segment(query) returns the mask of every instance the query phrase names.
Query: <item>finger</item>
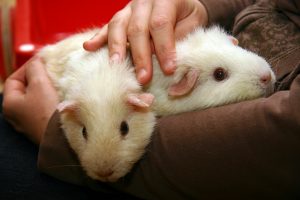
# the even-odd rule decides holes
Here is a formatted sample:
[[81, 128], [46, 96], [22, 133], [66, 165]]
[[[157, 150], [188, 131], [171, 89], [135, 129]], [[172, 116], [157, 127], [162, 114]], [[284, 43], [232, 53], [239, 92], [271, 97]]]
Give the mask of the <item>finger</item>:
[[26, 69], [25, 70], [26, 78], [29, 85], [32, 81], [39, 80], [45, 80], [45, 77], [47, 81], [47, 73], [45, 68], [45, 64], [43, 63], [42, 59], [38, 57], [34, 57], [31, 61], [30, 64], [26, 65]]
[[171, 74], [175, 71], [176, 67], [176, 63], [175, 61], [176, 57], [175, 46], [175, 41], [174, 28], [176, 20], [176, 7], [173, 1], [166, 0], [159, 1], [155, 1], [151, 15], [150, 22], [150, 32], [154, 43], [156, 55], [157, 55], [160, 65], [162, 69], [165, 74]]
[[115, 14], [114, 16], [108, 25], [108, 43], [109, 53], [111, 61], [115, 62], [119, 62], [124, 59], [126, 55], [127, 35], [127, 28], [128, 24], [131, 14], [131, 9], [129, 5], [127, 5], [124, 9]]
[[6, 91], [3, 96], [2, 108], [4, 117], [12, 121], [16, 121], [16, 119], [18, 115], [18, 113], [21, 113], [22, 115], [22, 111], [20, 108], [20, 104], [21, 106], [24, 101], [24, 97], [25, 97], [24, 93], [20, 93], [15, 91]]
[[[25, 97], [26, 88], [25, 73], [25, 64], [16, 71], [9, 77], [6, 80], [4, 85], [2, 106], [4, 117], [8, 120], [12, 121], [16, 121], [16, 112], [20, 111], [19, 107], [22, 103]], [[17, 124], [13, 124], [14, 128]]]
[[49, 95], [44, 95], [49, 97], [48, 102], [52, 98], [55, 102], [58, 98], [58, 96], [56, 91], [51, 82], [50, 78], [48, 77], [48, 73], [45, 65], [40, 58], [37, 57], [33, 60], [32, 60], [31, 64], [26, 67], [26, 77], [28, 81], [28, 90], [34, 90], [38, 92], [40, 94], [46, 93]]
[[128, 39], [130, 43], [131, 47], [131, 51], [137, 75], [137, 79], [141, 84], [145, 84], [151, 80], [152, 74], [152, 61], [151, 56], [152, 58], [151, 48], [149, 28], [148, 23], [149, 25], [149, 20], [152, 8], [152, 2], [148, 0], [135, 1], [135, 2], [132, 6], [132, 10], [133, 10], [131, 18], [129, 23], [127, 33], [128, 31]]
[[107, 24], [103, 26], [96, 35], [94, 35], [91, 39], [84, 42], [83, 44], [83, 48], [88, 51], [94, 51], [100, 48], [107, 43], [108, 33], [108, 26]]
[[26, 84], [25, 75], [25, 64], [16, 71], [9, 77], [6, 80], [4, 86], [4, 91], [3, 89], [4, 96], [11, 95], [11, 94], [22, 95], [25, 93]]

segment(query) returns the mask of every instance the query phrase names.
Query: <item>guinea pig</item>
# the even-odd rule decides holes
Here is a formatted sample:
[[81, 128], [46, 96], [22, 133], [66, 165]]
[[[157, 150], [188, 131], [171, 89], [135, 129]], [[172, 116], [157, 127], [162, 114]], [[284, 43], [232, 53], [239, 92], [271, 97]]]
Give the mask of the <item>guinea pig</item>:
[[147, 86], [146, 91], [154, 95], [155, 97], [153, 108], [157, 115], [166, 115], [179, 113], [199, 109], [203, 109], [256, 98], [268, 95], [273, 89], [275, 81], [275, 76], [270, 66], [265, 59], [257, 55], [238, 46], [238, 41], [218, 26], [213, 26], [207, 29], [199, 28], [180, 41], [176, 42], [177, 68], [173, 76], [164, 76], [160, 69], [159, 64], [155, 56], [153, 56], [153, 78], [150, 84]]
[[149, 108], [153, 100], [153, 95], [143, 92], [141, 87], [135, 77], [134, 69], [131, 66], [130, 62], [126, 61], [120, 64], [116, 63], [109, 63], [108, 56], [108, 52], [106, 48], [100, 50], [96, 52], [87, 52], [82, 49], [82, 35], [86, 40], [92, 36], [90, 32], [73, 36], [53, 45], [45, 46], [39, 53], [46, 64], [49, 75], [58, 91], [61, 102], [57, 108], [60, 113], [60, 118], [62, 129], [64, 130], [65, 136], [71, 147], [77, 155], [82, 167], [88, 176], [96, 180], [113, 182], [128, 173], [132, 167], [142, 156], [150, 139], [155, 122], [155, 115]]
[[71, 147], [77, 155], [83, 168], [91, 178], [102, 181], [115, 181], [129, 172], [134, 164], [142, 157], [150, 140], [155, 122], [155, 115], [160, 116], [174, 114], [226, 104], [264, 96], [274, 82], [274, 74], [266, 61], [257, 55], [237, 46], [237, 40], [227, 34], [219, 27], [204, 29], [200, 27], [190, 34], [183, 40], [176, 42], [177, 68], [173, 76], [164, 76], [155, 55], [153, 55], [153, 78], [150, 83], [142, 88], [135, 77], [133, 65], [129, 51], [126, 59], [119, 63], [113, 63], [109, 61], [108, 48], [104, 47], [94, 52], [86, 52], [82, 47], [83, 42], [89, 39], [99, 30], [95, 29], [74, 35], [55, 44], [44, 47], [38, 54], [44, 59], [50, 76], [59, 93], [61, 102], [58, 107], [61, 117], [61, 123], [67, 139]]

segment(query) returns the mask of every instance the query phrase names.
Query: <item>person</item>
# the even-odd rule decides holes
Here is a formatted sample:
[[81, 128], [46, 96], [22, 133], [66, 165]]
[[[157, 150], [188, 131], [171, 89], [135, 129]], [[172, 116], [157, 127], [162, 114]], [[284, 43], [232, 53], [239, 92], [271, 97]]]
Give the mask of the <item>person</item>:
[[271, 96], [209, 109], [160, 118], [147, 152], [130, 173], [115, 183], [102, 183], [89, 179], [78, 165], [78, 161], [68, 146], [59, 126], [59, 114], [54, 110], [58, 100], [55, 89], [51, 86], [41, 60], [34, 58], [8, 78], [5, 85], [3, 105], [5, 118], [18, 130], [24, 133], [39, 145], [39, 169], [52, 176], [65, 181], [87, 186], [99, 191], [108, 190], [122, 192], [143, 199], [293, 199], [299, 199], [300, 137], [300, 27], [300, 2], [296, 0], [259, 0], [255, 1], [245, 0], [155, 0], [149, 1], [133, 0], [123, 9], [115, 15], [112, 19], [94, 38], [84, 43], [84, 48], [91, 51], [98, 49], [107, 41], [112, 60], [118, 61], [124, 58], [127, 40], [130, 43], [138, 80], [144, 85], [151, 79], [152, 73], [150, 57], [152, 53], [157, 54], [162, 68], [166, 75], [171, 75], [176, 67], [174, 45], [175, 39], [179, 39], [199, 25], [207, 26], [217, 23], [231, 31], [239, 39], [240, 45], [265, 57], [271, 64], [276, 74], [276, 91]]

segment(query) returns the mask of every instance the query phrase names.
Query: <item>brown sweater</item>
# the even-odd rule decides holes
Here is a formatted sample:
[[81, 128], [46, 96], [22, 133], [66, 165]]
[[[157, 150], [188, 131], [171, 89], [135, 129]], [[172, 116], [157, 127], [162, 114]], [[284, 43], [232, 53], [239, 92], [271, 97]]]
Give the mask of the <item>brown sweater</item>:
[[263, 98], [210, 109], [161, 118], [158, 122], [152, 141], [145, 156], [126, 177], [113, 184], [105, 184], [94, 181], [87, 177], [78, 165], [76, 157], [70, 149], [59, 126], [58, 113], [52, 117], [47, 131], [40, 146], [39, 159], [39, 166], [40, 170], [62, 180], [91, 187], [95, 189], [107, 191], [111, 188], [146, 199], [288, 199], [297, 197], [300, 186], [300, 63], [300, 0], [262, 0], [258, 1], [234, 0], [201, 0], [204, 4], [208, 11], [210, 24], [219, 22], [228, 28], [233, 28], [233, 33], [239, 38], [241, 45], [266, 57], [273, 67], [277, 77], [277, 91], [268, 98]]

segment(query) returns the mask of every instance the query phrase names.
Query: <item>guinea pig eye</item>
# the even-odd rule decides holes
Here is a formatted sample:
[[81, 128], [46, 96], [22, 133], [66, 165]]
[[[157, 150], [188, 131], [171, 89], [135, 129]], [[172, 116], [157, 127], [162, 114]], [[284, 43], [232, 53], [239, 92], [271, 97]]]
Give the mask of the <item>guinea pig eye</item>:
[[216, 81], [221, 81], [227, 78], [227, 73], [225, 69], [220, 67], [216, 69], [215, 68], [214, 74], [213, 74]]
[[82, 134], [85, 139], [87, 139], [87, 132], [86, 127], [83, 127], [82, 130]]
[[128, 123], [126, 121], [122, 121], [120, 127], [120, 132], [122, 136], [124, 136], [128, 134], [129, 130]]

